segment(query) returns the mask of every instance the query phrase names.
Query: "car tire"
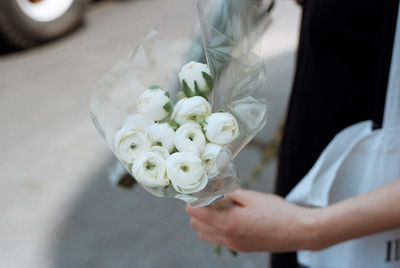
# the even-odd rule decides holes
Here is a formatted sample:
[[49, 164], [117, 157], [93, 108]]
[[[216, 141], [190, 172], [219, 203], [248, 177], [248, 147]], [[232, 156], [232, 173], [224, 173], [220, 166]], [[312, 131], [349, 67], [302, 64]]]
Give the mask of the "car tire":
[[0, 0], [0, 33], [1, 41], [7, 43], [13, 47], [19, 49], [28, 48], [43, 42], [51, 40], [65, 34], [79, 25], [83, 18], [88, 0], [6, 0]]

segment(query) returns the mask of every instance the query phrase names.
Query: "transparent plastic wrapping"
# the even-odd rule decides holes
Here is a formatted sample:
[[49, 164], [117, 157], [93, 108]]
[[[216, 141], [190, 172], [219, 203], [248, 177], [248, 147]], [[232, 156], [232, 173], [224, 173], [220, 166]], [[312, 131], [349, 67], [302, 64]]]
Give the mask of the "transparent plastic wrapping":
[[[267, 114], [265, 83], [265, 66], [258, 56], [260, 35], [268, 23], [268, 12], [271, 6], [271, 1], [251, 0], [200, 0], [197, 4], [197, 15], [195, 8], [178, 10], [172, 15], [175, 19], [167, 19], [149, 33], [143, 42], [132, 51], [100, 80], [93, 94], [90, 105], [91, 119], [111, 150], [118, 156], [114, 144], [114, 137], [129, 115], [137, 113], [137, 100], [146, 89], [153, 85], [159, 85], [170, 94], [172, 102], [176, 104], [178, 92], [182, 90], [178, 75], [183, 65], [191, 61], [207, 63], [214, 79], [214, 89], [208, 96], [213, 111], [225, 110], [235, 116], [239, 126], [240, 134], [235, 141], [223, 147], [216, 160], [219, 174], [209, 179], [206, 187], [199, 192], [187, 194], [177, 192], [171, 185], [163, 187], [154, 187], [142, 186], [151, 193], [157, 196], [178, 198], [194, 206], [202, 206], [207, 205], [240, 187], [239, 179], [232, 161], [243, 148], [265, 125]], [[125, 167], [131, 173], [132, 165], [125, 163]]]

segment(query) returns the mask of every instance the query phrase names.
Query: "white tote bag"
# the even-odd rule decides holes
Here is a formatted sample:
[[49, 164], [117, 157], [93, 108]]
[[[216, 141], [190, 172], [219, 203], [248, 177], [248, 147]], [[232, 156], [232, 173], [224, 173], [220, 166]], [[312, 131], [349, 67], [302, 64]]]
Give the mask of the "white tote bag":
[[[372, 121], [362, 122], [349, 127], [338, 134], [325, 149], [311, 170], [289, 194], [286, 198], [288, 201], [307, 206], [323, 207], [373, 190], [388, 183], [400, 178], [400, 15], [397, 24], [388, 89], [386, 99], [383, 128], [378, 130], [372, 130]], [[320, 251], [301, 251], [298, 255], [298, 261], [303, 265], [314, 268], [400, 268], [400, 229], [397, 229], [348, 241]]]

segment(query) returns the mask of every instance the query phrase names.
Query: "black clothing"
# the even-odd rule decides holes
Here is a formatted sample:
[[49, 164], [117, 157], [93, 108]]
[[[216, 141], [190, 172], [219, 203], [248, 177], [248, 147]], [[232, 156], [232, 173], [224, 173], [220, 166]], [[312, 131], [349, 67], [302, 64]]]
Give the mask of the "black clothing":
[[[280, 151], [276, 193], [283, 196], [287, 195], [294, 186], [300, 181], [313, 165], [322, 151], [337, 133], [349, 126], [358, 122], [373, 119], [377, 128], [381, 123], [388, 79], [399, 0], [304, 0], [303, 13], [295, 79], [290, 100], [283, 139]], [[295, 253], [273, 254], [271, 262], [273, 268], [293, 268], [298, 267]]]

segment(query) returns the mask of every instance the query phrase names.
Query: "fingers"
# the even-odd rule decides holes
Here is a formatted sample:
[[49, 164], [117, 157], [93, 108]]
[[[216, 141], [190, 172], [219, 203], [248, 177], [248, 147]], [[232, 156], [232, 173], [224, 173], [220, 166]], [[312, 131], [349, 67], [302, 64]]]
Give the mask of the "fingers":
[[193, 217], [190, 220], [190, 222], [191, 226], [199, 232], [204, 233], [211, 235], [218, 235], [218, 231], [215, 227], [201, 221]]
[[219, 236], [210, 235], [205, 233], [198, 232], [198, 237], [199, 239], [210, 243], [215, 245], [226, 246], [225, 240]]
[[229, 210], [222, 210], [224, 211], [211, 209], [207, 207], [198, 208], [194, 208], [187, 204], [186, 209], [187, 213], [191, 216], [203, 222], [205, 222], [212, 226], [216, 227], [220, 226], [230, 218], [230, 213], [231, 209]]
[[243, 208], [235, 206], [227, 210], [217, 210], [206, 207], [198, 208], [194, 208], [187, 204], [186, 209], [187, 213], [191, 216], [190, 220], [191, 226], [198, 232], [198, 238], [213, 244], [220, 245], [238, 251], [240, 248], [236, 246], [238, 239], [238, 234], [241, 232], [237, 225], [238, 221], [237, 217], [241, 214], [240, 212]]
[[219, 232], [215, 227], [211, 226], [206, 223], [202, 222], [201, 221], [197, 219], [192, 217], [190, 221], [191, 226], [196, 230], [197, 230], [199, 240], [200, 239], [206, 241], [212, 244], [221, 245], [227, 245], [226, 240]]

